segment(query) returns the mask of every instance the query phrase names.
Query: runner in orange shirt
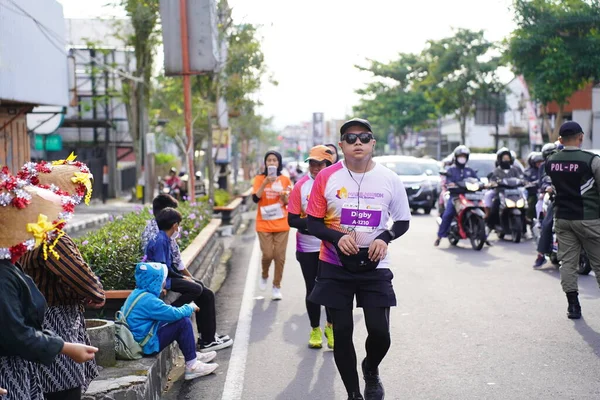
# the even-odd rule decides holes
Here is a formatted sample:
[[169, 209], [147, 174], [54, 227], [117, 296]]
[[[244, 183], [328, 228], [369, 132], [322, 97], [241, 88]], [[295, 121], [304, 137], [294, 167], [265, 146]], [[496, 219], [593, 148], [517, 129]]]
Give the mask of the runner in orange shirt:
[[275, 261], [275, 273], [273, 281], [272, 300], [281, 300], [282, 296], [280, 288], [284, 268], [288, 238], [290, 229], [287, 219], [287, 206], [289, 194], [293, 186], [289, 178], [281, 174], [283, 168], [281, 155], [275, 151], [267, 151], [264, 161], [265, 169], [262, 175], [256, 175], [253, 187], [253, 201], [258, 204], [256, 227], [262, 253], [262, 276], [259, 283], [261, 291], [266, 289], [271, 262]]

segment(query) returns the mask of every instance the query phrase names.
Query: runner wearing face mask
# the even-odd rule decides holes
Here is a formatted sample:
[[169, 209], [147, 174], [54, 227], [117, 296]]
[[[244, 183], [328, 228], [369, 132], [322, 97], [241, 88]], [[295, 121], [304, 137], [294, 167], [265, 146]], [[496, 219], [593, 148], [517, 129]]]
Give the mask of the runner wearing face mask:
[[[453, 166], [449, 167], [446, 171], [446, 185], [452, 184], [470, 177], [478, 178], [474, 170], [466, 166], [469, 158], [470, 150], [465, 145], [461, 145], [456, 147], [453, 153], [455, 162]], [[447, 237], [453, 219], [455, 215], [454, 200], [452, 193], [446, 205], [438, 231], [437, 238], [434, 243], [435, 247], [439, 245], [443, 237]]]

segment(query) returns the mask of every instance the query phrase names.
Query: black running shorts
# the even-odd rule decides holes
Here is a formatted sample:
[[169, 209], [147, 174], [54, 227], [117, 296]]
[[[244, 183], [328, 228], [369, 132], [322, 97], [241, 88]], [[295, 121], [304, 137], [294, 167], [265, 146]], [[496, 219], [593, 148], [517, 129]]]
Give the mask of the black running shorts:
[[339, 309], [353, 308], [354, 297], [356, 296], [357, 307], [368, 308], [397, 306], [396, 298], [392, 283], [393, 274], [389, 268], [376, 269], [368, 272], [354, 273], [347, 271], [343, 267], [320, 261], [317, 275], [316, 284], [309, 297], [310, 301], [330, 308]]

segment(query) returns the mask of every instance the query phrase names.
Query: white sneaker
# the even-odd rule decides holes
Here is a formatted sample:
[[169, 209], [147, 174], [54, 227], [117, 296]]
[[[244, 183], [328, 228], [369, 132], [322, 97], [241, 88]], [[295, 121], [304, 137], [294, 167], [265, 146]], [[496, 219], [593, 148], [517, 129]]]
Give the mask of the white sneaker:
[[209, 364], [204, 363], [197, 360], [195, 364], [192, 368], [185, 367], [185, 375], [184, 380], [191, 380], [200, 377], [208, 375], [215, 371], [218, 367], [218, 364], [213, 363]]
[[200, 352], [196, 352], [197, 358], [197, 360], [203, 363], [208, 363], [210, 362], [216, 357], [217, 353], [216, 351], [209, 351], [211, 352], [206, 352], [204, 353]]
[[275, 300], [282, 300], [282, 294], [280, 288], [273, 287], [272, 292], [272, 299]]
[[261, 278], [259, 282], [259, 287], [261, 291], [262, 291], [266, 290], [267, 286], [267, 279], [265, 278]]

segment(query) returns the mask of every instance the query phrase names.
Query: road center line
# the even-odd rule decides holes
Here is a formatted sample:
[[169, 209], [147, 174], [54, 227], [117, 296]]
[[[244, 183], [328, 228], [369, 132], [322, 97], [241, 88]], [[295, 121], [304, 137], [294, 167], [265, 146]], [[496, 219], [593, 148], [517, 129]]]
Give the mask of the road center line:
[[222, 400], [242, 400], [246, 364], [250, 335], [254, 304], [254, 295], [259, 268], [260, 254], [260, 250], [258, 238], [255, 238], [254, 244], [248, 268], [243, 296], [239, 314], [235, 339], [223, 392]]

